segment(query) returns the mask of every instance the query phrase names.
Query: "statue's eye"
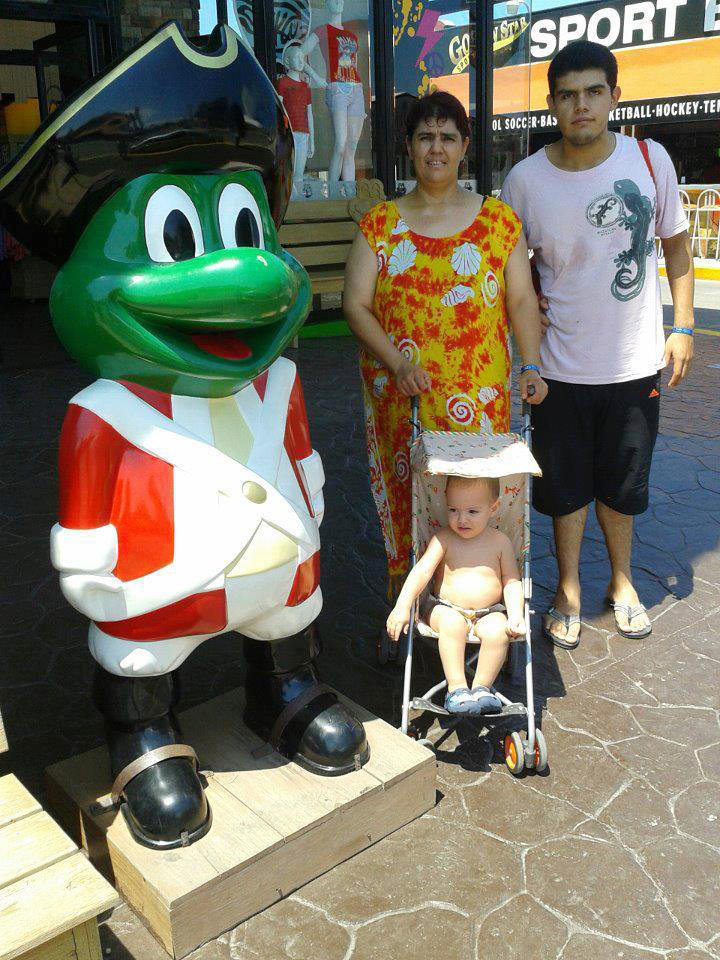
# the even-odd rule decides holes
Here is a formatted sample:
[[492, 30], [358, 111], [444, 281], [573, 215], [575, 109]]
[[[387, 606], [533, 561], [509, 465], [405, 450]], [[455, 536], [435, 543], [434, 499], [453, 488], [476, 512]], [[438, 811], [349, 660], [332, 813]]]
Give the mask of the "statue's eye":
[[247, 207], [243, 207], [238, 213], [235, 224], [235, 246], [240, 247], [252, 246], [256, 248], [260, 246], [260, 232], [258, 223], [253, 213]]
[[221, 194], [218, 207], [219, 226], [223, 245], [227, 248], [249, 247], [264, 248], [264, 236], [261, 216], [257, 202], [251, 192], [241, 184], [231, 183], [224, 188]]
[[196, 256], [196, 247], [191, 224], [186, 215], [180, 209], [173, 209], [166, 218], [163, 230], [163, 237], [166, 249], [174, 261], [179, 261], [191, 259]]
[[151, 259], [158, 263], [168, 263], [191, 259], [204, 253], [202, 230], [198, 213], [189, 195], [176, 185], [168, 184], [157, 190], [149, 199], [145, 213], [145, 234], [148, 253]]

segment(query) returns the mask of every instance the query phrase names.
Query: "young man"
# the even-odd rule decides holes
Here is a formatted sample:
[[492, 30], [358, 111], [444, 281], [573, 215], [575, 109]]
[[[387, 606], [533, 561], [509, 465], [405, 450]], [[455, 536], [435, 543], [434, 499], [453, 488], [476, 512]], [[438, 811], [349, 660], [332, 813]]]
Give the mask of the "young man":
[[[652, 632], [648, 616], [632, 584], [630, 565], [633, 516], [647, 510], [649, 473], [659, 416], [659, 371], [671, 361], [674, 367], [668, 386], [675, 387], [687, 375], [693, 351], [693, 260], [673, 164], [664, 148], [651, 140], [645, 143], [608, 131], [609, 115], [620, 99], [615, 56], [602, 45], [577, 40], [563, 49], [550, 64], [548, 106], [558, 123], [561, 139], [519, 163], [508, 175], [501, 196], [520, 216], [536, 264], [548, 323], [540, 354], [540, 373], [550, 386], [546, 402], [533, 408], [534, 451], [544, 474], [534, 485], [534, 507], [553, 518], [559, 573], [557, 592], [543, 624], [546, 637], [566, 650], [578, 646], [580, 635], [579, 555], [589, 503], [593, 501], [606, 542], [612, 570], [607, 592], [620, 634], [639, 639]], [[675, 327], [665, 341], [654, 237], [661, 237], [673, 300]]]

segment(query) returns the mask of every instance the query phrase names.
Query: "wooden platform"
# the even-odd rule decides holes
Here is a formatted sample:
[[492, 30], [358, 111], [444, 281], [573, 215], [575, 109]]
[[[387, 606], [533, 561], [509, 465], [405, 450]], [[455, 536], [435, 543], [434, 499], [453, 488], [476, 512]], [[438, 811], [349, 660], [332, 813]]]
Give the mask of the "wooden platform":
[[213, 812], [213, 825], [207, 836], [187, 848], [157, 853], [134, 842], [121, 815], [97, 809], [106, 800], [111, 780], [107, 752], [103, 747], [48, 768], [46, 776], [49, 803], [66, 828], [86, 847], [93, 862], [109, 878], [171, 955], [180, 958], [432, 808], [435, 802], [435, 759], [432, 753], [355, 704], [349, 704], [365, 726], [372, 757], [363, 769], [335, 779], [313, 775], [273, 752], [242, 724], [243, 696], [238, 689], [188, 711], [180, 717], [184, 739], [197, 750], [203, 768], [208, 768], [207, 796]]
[[8, 775], [0, 778], [0, 960], [11, 960], [22, 957], [28, 960], [102, 960], [96, 916], [117, 904], [121, 901], [113, 889], [15, 777]]

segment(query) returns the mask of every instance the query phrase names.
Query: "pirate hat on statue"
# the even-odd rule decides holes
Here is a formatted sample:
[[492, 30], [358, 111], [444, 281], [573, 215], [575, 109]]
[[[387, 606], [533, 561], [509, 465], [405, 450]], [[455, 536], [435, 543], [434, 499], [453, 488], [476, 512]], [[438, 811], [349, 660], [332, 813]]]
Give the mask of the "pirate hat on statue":
[[204, 48], [191, 45], [176, 22], [169, 21], [46, 119], [22, 150], [0, 173], [0, 221], [30, 250], [60, 265], [69, 257], [82, 232], [102, 204], [119, 188], [147, 172], [191, 173], [255, 170], [262, 175], [276, 226], [282, 221], [291, 191], [293, 143], [288, 118], [272, 85], [246, 44], [227, 26], [216, 27]]

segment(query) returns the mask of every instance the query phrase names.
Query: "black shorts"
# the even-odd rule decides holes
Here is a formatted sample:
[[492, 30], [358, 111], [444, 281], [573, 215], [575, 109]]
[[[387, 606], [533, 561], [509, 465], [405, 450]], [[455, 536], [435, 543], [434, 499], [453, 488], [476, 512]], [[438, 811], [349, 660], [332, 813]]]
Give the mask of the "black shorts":
[[587, 385], [548, 380], [548, 395], [542, 404], [531, 407], [533, 452], [544, 474], [533, 482], [533, 505], [541, 514], [560, 516], [574, 512], [596, 499], [621, 514], [636, 515], [647, 510], [650, 465], [658, 430], [660, 373], [649, 377], [615, 384]]

